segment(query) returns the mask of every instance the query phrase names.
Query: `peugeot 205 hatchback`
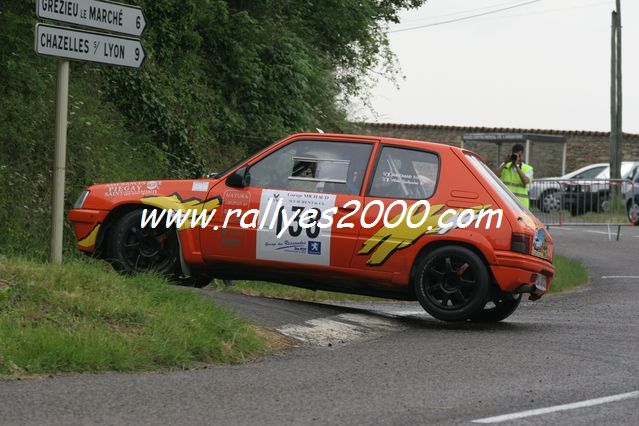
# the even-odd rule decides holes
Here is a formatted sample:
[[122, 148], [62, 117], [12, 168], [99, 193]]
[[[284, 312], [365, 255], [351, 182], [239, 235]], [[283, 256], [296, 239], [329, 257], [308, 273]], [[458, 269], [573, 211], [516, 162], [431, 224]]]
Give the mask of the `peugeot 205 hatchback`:
[[[203, 286], [213, 278], [262, 280], [309, 288], [418, 301], [429, 314], [444, 321], [500, 321], [515, 311], [524, 293], [536, 300], [548, 291], [554, 272], [552, 239], [540, 222], [521, 205], [477, 155], [464, 149], [433, 143], [377, 137], [334, 134], [294, 134], [215, 177], [191, 180], [128, 182], [86, 187], [69, 216], [78, 239], [78, 250], [109, 260], [122, 273], [157, 270], [176, 280]], [[197, 215], [210, 220], [192, 224]], [[168, 217], [179, 220], [161, 222]], [[190, 216], [191, 221], [178, 221]]]

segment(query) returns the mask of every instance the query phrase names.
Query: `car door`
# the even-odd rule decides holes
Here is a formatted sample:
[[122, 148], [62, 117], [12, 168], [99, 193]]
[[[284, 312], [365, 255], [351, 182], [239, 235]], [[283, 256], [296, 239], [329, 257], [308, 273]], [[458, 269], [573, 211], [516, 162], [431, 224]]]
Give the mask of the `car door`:
[[356, 268], [372, 269], [378, 272], [395, 274], [399, 271], [404, 271], [411, 266], [403, 255], [396, 252], [411, 246], [423, 233], [416, 229], [408, 229], [405, 220], [408, 216], [412, 217], [411, 223], [416, 224], [420, 222], [420, 212], [424, 212], [426, 202], [431, 205], [430, 216], [434, 214], [438, 204], [443, 205], [445, 200], [433, 198], [438, 181], [440, 166], [439, 154], [424, 150], [383, 144], [378, 152], [376, 163], [365, 199], [367, 208], [362, 214], [362, 227], [359, 238], [357, 255], [354, 256], [352, 266]]
[[[348, 267], [357, 241], [358, 226], [337, 229], [336, 223], [350, 213], [350, 221], [358, 221], [357, 212], [350, 210], [349, 202], [362, 202], [362, 187], [375, 142], [358, 142], [304, 139], [292, 141], [247, 167], [248, 186], [241, 188], [230, 188], [223, 182], [218, 190], [223, 190], [222, 201], [222, 215], [217, 218], [218, 231], [207, 232], [202, 238], [203, 256], [207, 262], [231, 261], [245, 264], [278, 268], [293, 264], [319, 269], [331, 267]], [[317, 220], [315, 226], [307, 227], [308, 221], [303, 225], [299, 220], [310, 213]], [[242, 210], [241, 214], [228, 214], [234, 210]]]

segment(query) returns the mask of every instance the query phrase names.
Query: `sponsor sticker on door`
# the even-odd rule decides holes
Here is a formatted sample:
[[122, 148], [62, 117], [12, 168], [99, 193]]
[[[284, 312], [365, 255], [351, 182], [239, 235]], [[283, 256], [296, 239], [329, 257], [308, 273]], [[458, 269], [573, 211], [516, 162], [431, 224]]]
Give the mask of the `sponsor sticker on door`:
[[[331, 231], [330, 227], [323, 229], [316, 225], [305, 228], [300, 224], [299, 219], [307, 210], [315, 210], [318, 214], [334, 207], [336, 200], [336, 195], [279, 190], [264, 190], [261, 195], [260, 204], [260, 209], [262, 213], [269, 211], [268, 223], [272, 223], [274, 226], [257, 230], [256, 259], [330, 266]], [[296, 216], [295, 221], [290, 219]]]

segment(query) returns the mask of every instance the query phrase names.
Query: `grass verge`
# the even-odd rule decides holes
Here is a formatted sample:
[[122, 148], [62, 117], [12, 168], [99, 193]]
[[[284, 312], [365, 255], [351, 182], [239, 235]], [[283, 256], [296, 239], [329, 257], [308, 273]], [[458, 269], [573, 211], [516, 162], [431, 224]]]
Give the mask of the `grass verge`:
[[144, 275], [128, 278], [119, 275], [100, 262], [73, 261], [62, 266], [47, 265], [21, 260], [0, 259], [0, 375], [13, 376], [65, 372], [145, 371], [174, 368], [183, 369], [203, 363], [230, 363], [244, 361], [284, 347], [287, 343], [278, 335], [259, 329], [197, 295], [177, 289], [155, 275]]
[[551, 284], [550, 294], [558, 293], [578, 287], [585, 284], [589, 281], [589, 276], [587, 271], [580, 261], [569, 259], [559, 255], [555, 255], [553, 261], [556, 271], [555, 275]]
[[[248, 295], [304, 301], [390, 301], [385, 299], [342, 293], [323, 291], [316, 291], [284, 285], [265, 282], [237, 281], [231, 286], [225, 286], [217, 281], [210, 286], [228, 292]], [[572, 289], [587, 283], [589, 278], [588, 274], [581, 262], [569, 259], [562, 256], [556, 255], [554, 259], [556, 274], [552, 282], [550, 293], [556, 293]]]

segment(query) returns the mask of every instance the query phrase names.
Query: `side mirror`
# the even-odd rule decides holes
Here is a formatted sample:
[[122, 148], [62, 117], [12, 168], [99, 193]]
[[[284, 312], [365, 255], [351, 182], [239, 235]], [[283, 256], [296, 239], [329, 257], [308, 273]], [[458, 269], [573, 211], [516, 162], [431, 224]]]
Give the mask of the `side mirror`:
[[243, 188], [249, 186], [250, 182], [250, 176], [248, 173], [248, 167], [242, 167], [230, 175], [226, 180], [226, 184], [231, 187], [236, 188]]

